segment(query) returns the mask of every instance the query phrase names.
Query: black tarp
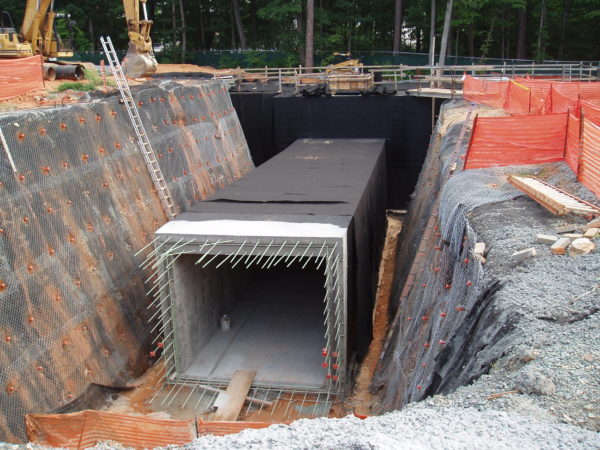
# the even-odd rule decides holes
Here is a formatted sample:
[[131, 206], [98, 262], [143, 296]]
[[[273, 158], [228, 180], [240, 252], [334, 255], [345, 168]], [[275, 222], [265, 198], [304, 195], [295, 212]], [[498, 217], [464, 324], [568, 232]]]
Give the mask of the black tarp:
[[362, 357], [366, 352], [372, 336], [372, 311], [377, 281], [377, 269], [385, 222], [386, 189], [385, 144], [383, 139], [303, 139], [295, 142], [288, 148], [239, 180], [202, 202], [193, 205], [175, 220], [199, 221], [208, 220], [272, 220], [293, 222], [331, 223], [348, 229], [347, 239], [348, 247], [347, 261], [348, 265], [348, 350], [350, 354], [355, 351]]

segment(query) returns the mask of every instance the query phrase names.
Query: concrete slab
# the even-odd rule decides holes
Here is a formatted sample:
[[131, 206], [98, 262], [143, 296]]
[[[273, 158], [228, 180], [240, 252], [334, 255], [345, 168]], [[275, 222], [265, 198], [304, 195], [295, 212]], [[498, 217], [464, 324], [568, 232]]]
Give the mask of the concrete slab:
[[268, 282], [259, 279], [249, 287], [245, 295], [232, 305], [227, 314], [231, 316], [231, 327], [229, 331], [216, 330], [191, 364], [182, 375], [186, 378], [221, 381], [229, 380], [236, 370], [253, 370], [257, 372], [255, 382], [286, 385], [321, 386], [325, 381], [326, 370], [321, 366], [323, 360], [321, 350], [325, 345], [323, 276], [315, 271], [297, 271], [265, 270], [264, 276], [273, 278]]

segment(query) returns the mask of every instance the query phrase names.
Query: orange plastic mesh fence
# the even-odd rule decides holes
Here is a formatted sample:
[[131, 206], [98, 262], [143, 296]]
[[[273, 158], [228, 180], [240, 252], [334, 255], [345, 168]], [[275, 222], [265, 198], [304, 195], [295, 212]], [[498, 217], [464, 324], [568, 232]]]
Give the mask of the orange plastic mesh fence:
[[87, 410], [69, 414], [28, 415], [25, 417], [27, 433], [30, 442], [41, 445], [68, 448], [88, 448], [94, 446], [97, 442], [109, 440], [118, 442], [127, 447], [142, 448], [151, 448], [170, 445], [184, 445], [191, 442], [196, 436], [194, 421], [184, 421], [159, 419], [98, 411]]
[[551, 112], [551, 90], [552, 82], [548, 80], [533, 80], [525, 78], [517, 77], [514, 80], [521, 85], [531, 90], [531, 97], [530, 114], [545, 114]]
[[579, 171], [579, 180], [591, 191], [600, 197], [600, 126], [599, 126], [584, 118], [583, 123], [581, 161]]
[[581, 100], [581, 109], [586, 119], [590, 121], [599, 126], [600, 126], [600, 102], [594, 103], [588, 100]]
[[536, 164], [559, 161], [563, 160], [564, 154], [567, 126], [567, 113], [559, 114], [536, 115], [509, 117], [476, 118], [468, 151], [465, 164], [465, 169], [469, 169], [511, 165], [530, 164]]
[[559, 113], [570, 111], [574, 111], [578, 108], [579, 100], [578, 91], [577, 86], [566, 87], [553, 84], [551, 92], [552, 112]]
[[497, 108], [503, 108], [507, 93], [508, 85], [508, 81], [498, 81], [478, 79], [468, 76], [464, 79], [463, 90], [463, 97], [467, 100]]
[[44, 85], [42, 69], [42, 61], [41, 56], [37, 55], [32, 57], [4, 60], [0, 60], [0, 101], [11, 98], [39, 89], [43, 89]]
[[[475, 78], [468, 76], [464, 79], [463, 96], [467, 100], [498, 108], [503, 108], [511, 114], [526, 114], [525, 109], [531, 114], [543, 114], [573, 111], [579, 107], [580, 100], [587, 100], [596, 101], [600, 100], [600, 82], [565, 82], [546, 79], [535, 79], [516, 77], [513, 82], [501, 80]], [[514, 83], [524, 89], [529, 89], [530, 97], [528, 109], [524, 107], [524, 93], [516, 89]]]
[[570, 112], [568, 118], [567, 133], [567, 137], [565, 149], [565, 163], [576, 173], [578, 173], [579, 160], [580, 154], [580, 130], [581, 126], [580, 119]]
[[507, 95], [504, 107], [505, 111], [513, 115], [526, 115], [530, 113], [531, 95], [530, 89], [519, 83], [512, 81], [508, 84]]

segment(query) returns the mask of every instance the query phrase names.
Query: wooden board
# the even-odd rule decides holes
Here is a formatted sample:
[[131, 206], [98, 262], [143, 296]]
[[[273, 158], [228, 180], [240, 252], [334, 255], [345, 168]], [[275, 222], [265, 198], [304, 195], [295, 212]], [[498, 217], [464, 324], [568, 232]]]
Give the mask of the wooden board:
[[215, 401], [214, 405], [217, 409], [212, 418], [213, 421], [235, 421], [240, 413], [250, 389], [252, 383], [256, 375], [256, 371], [249, 371], [237, 370], [234, 374], [225, 392], [221, 393]]

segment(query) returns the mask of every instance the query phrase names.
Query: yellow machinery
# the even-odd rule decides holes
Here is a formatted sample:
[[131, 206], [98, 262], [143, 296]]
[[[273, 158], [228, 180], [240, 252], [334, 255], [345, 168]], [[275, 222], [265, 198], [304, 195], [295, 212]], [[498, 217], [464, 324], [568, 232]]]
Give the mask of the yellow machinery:
[[24, 41], [22, 37], [16, 32], [10, 16], [7, 12], [2, 11], [0, 17], [0, 57], [5, 58], [20, 58], [34, 55], [30, 43]]
[[54, 12], [53, 0], [27, 0], [22, 25], [18, 34], [8, 13], [2, 11], [2, 21], [0, 29], [0, 58], [20, 58], [40, 54], [46, 59], [54, 62], [44, 64], [44, 74], [46, 79], [65, 78], [80, 79], [84, 77], [83, 67], [78, 64], [73, 64], [56, 61], [55, 59], [74, 56], [72, 50], [65, 47], [54, 26], [56, 18], [68, 18], [68, 16]]
[[[79, 64], [72, 64], [58, 61], [55, 59], [73, 56], [73, 51], [65, 47], [54, 26], [55, 19], [68, 16], [54, 12], [54, 0], [27, 0], [21, 30], [17, 32], [8, 13], [2, 11], [0, 25], [0, 58], [20, 58], [40, 54], [53, 63], [44, 63], [44, 75], [46, 79], [63, 78], [69, 78], [80, 79], [84, 77], [83, 66]], [[146, 0], [123, 0], [124, 11], [128, 29], [129, 46], [124, 67], [127, 74], [132, 77], [138, 77], [155, 73], [158, 65], [153, 53], [150, 31], [153, 22], [147, 18]], [[143, 19], [140, 18], [140, 12], [143, 12]]]
[[373, 89], [374, 83], [373, 77], [371, 73], [363, 73], [363, 64], [357, 59], [353, 59], [327, 66], [325, 71], [326, 75], [326, 83], [327, 91], [332, 94], [341, 93], [366, 93]]
[[[147, 18], [146, 0], [123, 0], [124, 7], [128, 30], [129, 46], [124, 67], [127, 75], [133, 77], [137, 77], [145, 75], [149, 75], [156, 72], [158, 64], [154, 56], [150, 34], [151, 27], [153, 22]], [[143, 12], [143, 19], [140, 18], [140, 13]]]

